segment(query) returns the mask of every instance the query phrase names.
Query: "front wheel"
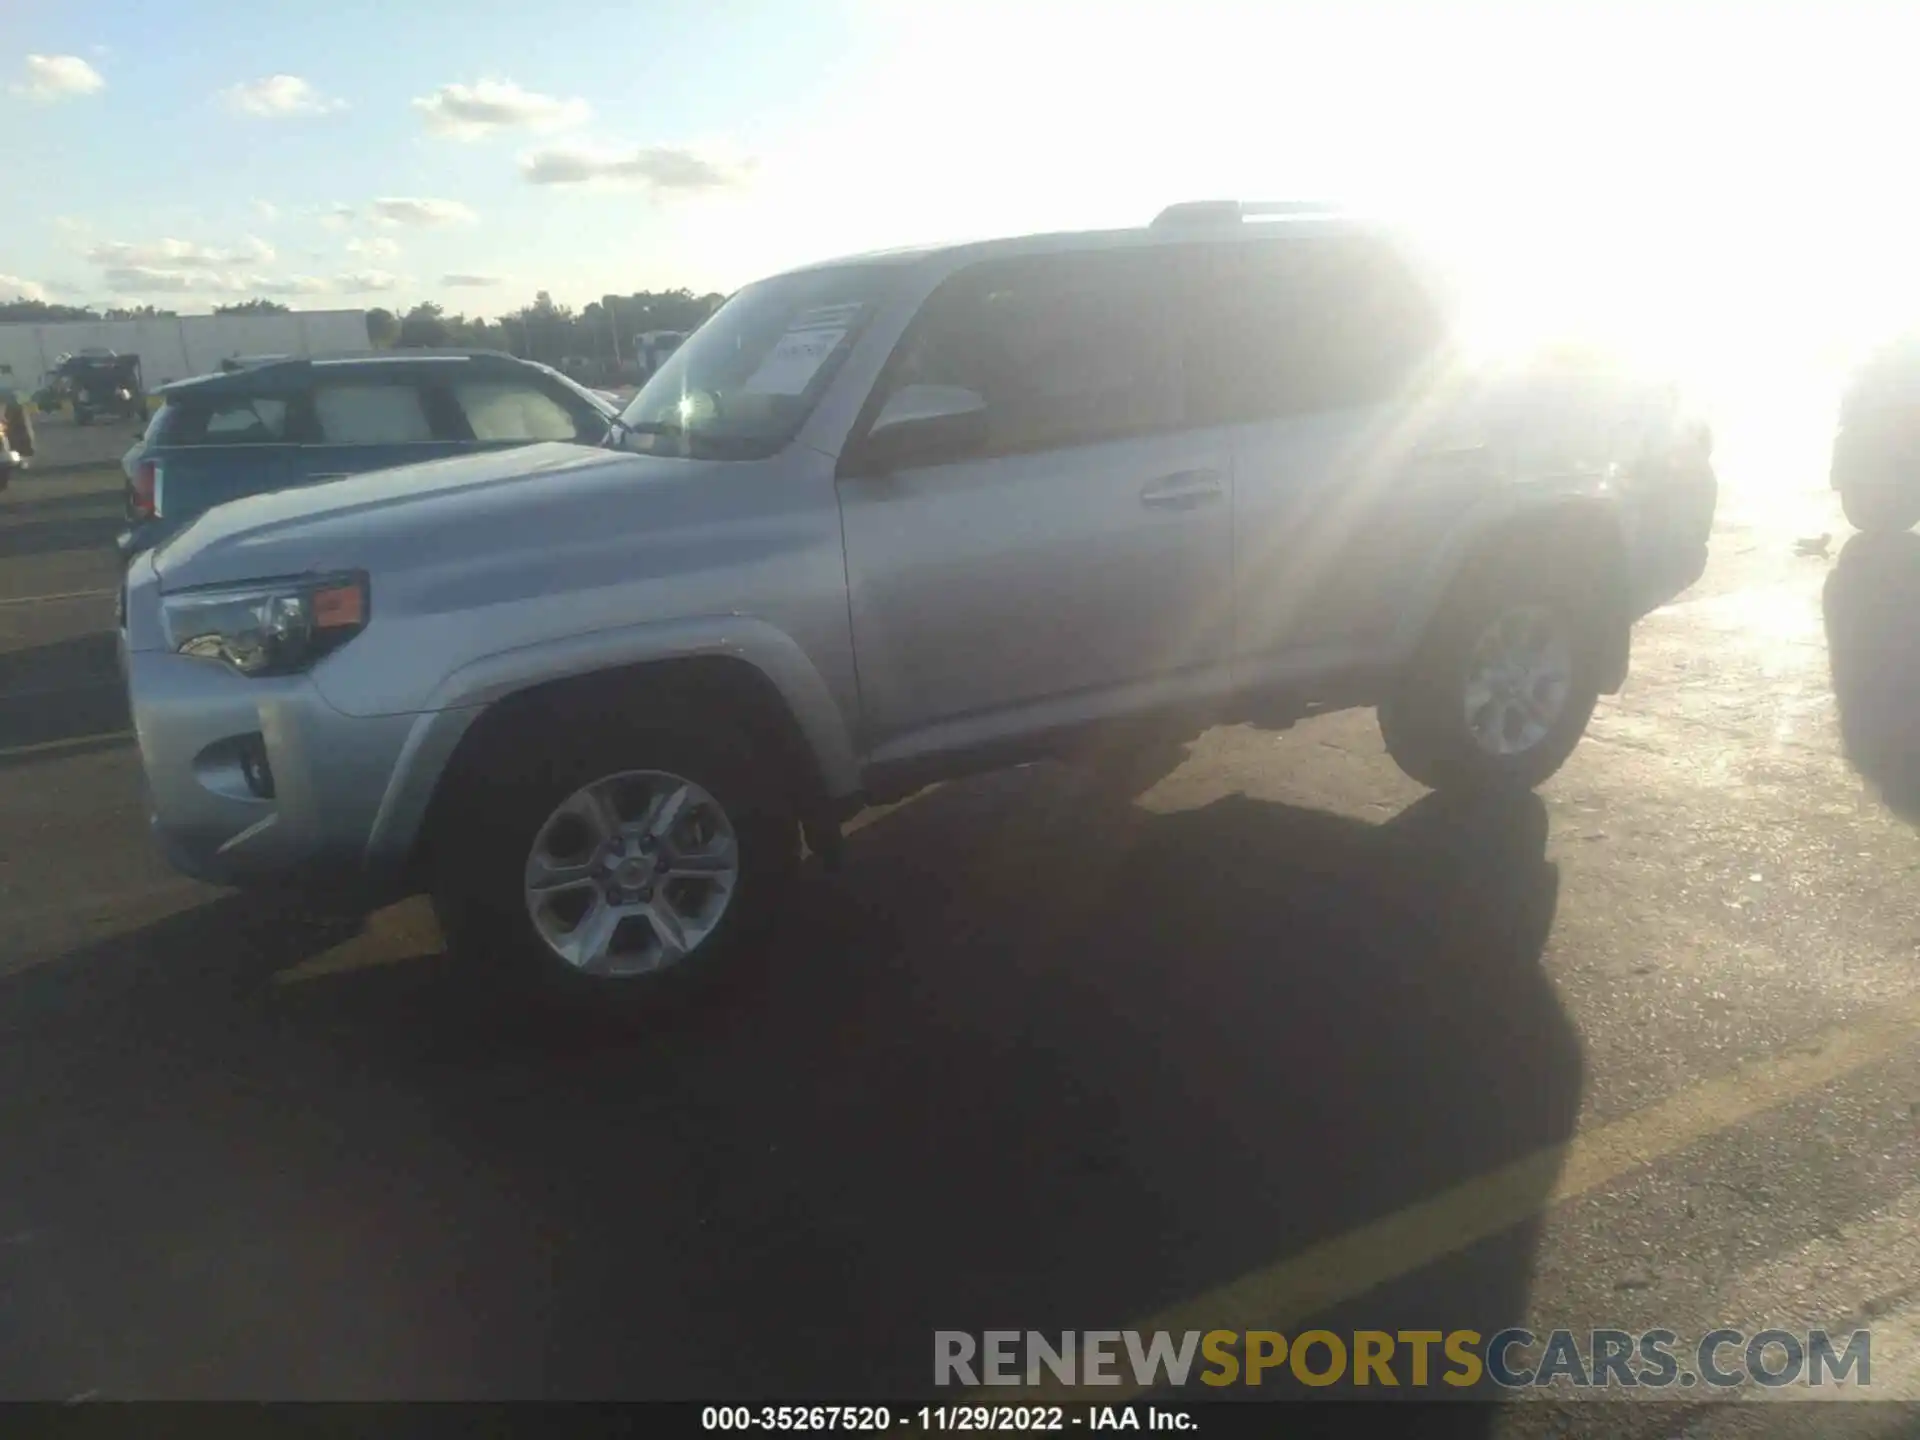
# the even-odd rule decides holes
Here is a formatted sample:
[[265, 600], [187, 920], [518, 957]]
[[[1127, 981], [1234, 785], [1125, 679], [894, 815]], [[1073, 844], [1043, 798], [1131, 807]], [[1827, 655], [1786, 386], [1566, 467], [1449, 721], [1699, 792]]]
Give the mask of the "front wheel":
[[760, 781], [749, 747], [722, 726], [666, 731], [625, 731], [559, 756], [503, 747], [478, 782], [487, 785], [484, 809], [465, 805], [436, 852], [433, 898], [451, 948], [562, 1000], [599, 1010], [623, 1010], [720, 971], [761, 933], [798, 861], [797, 824], [775, 788]]
[[1422, 647], [1378, 713], [1387, 751], [1406, 774], [1438, 791], [1533, 789], [1559, 770], [1583, 736], [1599, 694], [1602, 625], [1620, 622], [1576, 564], [1557, 569], [1550, 561], [1507, 565], [1494, 557], [1464, 579], [1441, 612]]
[[1871, 534], [1899, 533], [1909, 530], [1920, 520], [1920, 494], [1900, 484], [1877, 485], [1853, 485], [1842, 487], [1840, 495], [1843, 512], [1847, 520], [1857, 530]]

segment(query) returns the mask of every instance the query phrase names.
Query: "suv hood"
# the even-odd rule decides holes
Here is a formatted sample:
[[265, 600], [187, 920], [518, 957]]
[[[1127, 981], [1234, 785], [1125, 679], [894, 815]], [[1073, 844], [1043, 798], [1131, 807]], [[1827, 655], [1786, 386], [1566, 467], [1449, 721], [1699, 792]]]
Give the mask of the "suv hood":
[[382, 470], [331, 482], [251, 496], [215, 507], [186, 526], [157, 549], [154, 566], [164, 589], [230, 583], [334, 569], [374, 568], [457, 552], [460, 547], [499, 545], [507, 532], [521, 540], [535, 539], [545, 520], [604, 489], [630, 490], [639, 479], [684, 471], [687, 463], [554, 441]]

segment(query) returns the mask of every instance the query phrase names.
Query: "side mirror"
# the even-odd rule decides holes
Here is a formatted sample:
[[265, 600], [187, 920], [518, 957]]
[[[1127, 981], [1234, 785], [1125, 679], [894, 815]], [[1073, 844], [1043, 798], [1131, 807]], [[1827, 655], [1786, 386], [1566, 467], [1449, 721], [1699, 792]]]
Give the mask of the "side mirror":
[[906, 385], [891, 394], [858, 450], [858, 466], [864, 473], [882, 473], [896, 469], [963, 458], [984, 442], [987, 432], [987, 407], [983, 396], [965, 387], [938, 385]]

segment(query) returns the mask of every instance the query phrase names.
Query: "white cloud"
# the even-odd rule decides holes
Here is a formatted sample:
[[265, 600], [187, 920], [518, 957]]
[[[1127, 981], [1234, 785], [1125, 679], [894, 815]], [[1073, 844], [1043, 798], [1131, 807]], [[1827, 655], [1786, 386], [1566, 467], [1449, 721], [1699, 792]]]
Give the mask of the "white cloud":
[[339, 202], [324, 209], [320, 215], [319, 222], [322, 228], [336, 232], [346, 229], [352, 222], [355, 216], [354, 208]]
[[539, 130], [552, 130], [583, 122], [590, 113], [584, 100], [568, 99], [527, 91], [510, 81], [483, 79], [474, 85], [446, 84], [430, 95], [413, 99], [412, 106], [423, 115], [429, 129], [463, 140], [475, 139], [500, 129], [524, 127]]
[[215, 269], [237, 264], [264, 264], [274, 260], [275, 252], [271, 246], [256, 237], [248, 236], [232, 249], [211, 248], [176, 239], [167, 238], [148, 244], [113, 241], [95, 245], [86, 252], [85, 259], [96, 265], [121, 268], [153, 268], [170, 270]]
[[530, 183], [560, 185], [600, 182], [643, 184], [657, 191], [699, 191], [726, 188], [743, 183], [754, 167], [752, 161], [729, 161], [675, 146], [647, 146], [617, 152], [566, 147], [547, 148], [521, 157], [521, 176]]
[[39, 283], [8, 274], [0, 274], [0, 301], [19, 299], [43, 301], [47, 298], [47, 289]]
[[268, 77], [235, 85], [220, 93], [228, 108], [238, 113], [260, 118], [279, 119], [320, 115], [344, 108], [344, 102], [321, 94], [305, 78], [277, 73]]
[[248, 288], [262, 295], [308, 295], [326, 293], [334, 287], [329, 282], [321, 278], [307, 275], [294, 275], [276, 279], [256, 277]]
[[90, 94], [104, 88], [105, 80], [95, 68], [80, 56], [66, 55], [51, 56], [28, 54], [25, 63], [26, 80], [12, 87], [14, 91], [39, 100], [54, 100]]
[[118, 294], [192, 293], [231, 294], [243, 292], [249, 288], [249, 277], [202, 270], [193, 270], [143, 264], [130, 264], [106, 268], [102, 273], [102, 282], [109, 291]]
[[398, 285], [400, 277], [384, 270], [372, 269], [344, 274], [337, 277], [336, 288], [345, 293], [364, 293], [390, 291]]
[[279, 207], [270, 201], [257, 199], [252, 202], [252, 208], [257, 218], [265, 222], [271, 223], [279, 218], [280, 214]]
[[432, 198], [390, 198], [374, 199], [369, 209], [376, 219], [384, 223], [427, 226], [476, 220], [477, 216], [471, 208], [457, 201]]
[[441, 278], [441, 284], [447, 287], [472, 288], [496, 286], [504, 283], [504, 277], [494, 274], [462, 272], [444, 274]]
[[391, 238], [382, 236], [365, 239], [357, 237], [346, 240], [344, 248], [349, 253], [371, 259], [390, 259], [398, 256], [402, 252], [399, 244]]

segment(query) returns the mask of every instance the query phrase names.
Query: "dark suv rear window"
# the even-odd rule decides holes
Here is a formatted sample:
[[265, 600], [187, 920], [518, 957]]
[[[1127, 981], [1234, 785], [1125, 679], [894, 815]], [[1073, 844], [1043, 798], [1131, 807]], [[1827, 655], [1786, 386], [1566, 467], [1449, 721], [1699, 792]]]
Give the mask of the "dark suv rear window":
[[252, 397], [225, 395], [206, 399], [185, 398], [168, 400], [156, 420], [150, 443], [165, 445], [208, 445], [276, 443], [286, 441], [289, 406], [286, 398], [277, 396]]

